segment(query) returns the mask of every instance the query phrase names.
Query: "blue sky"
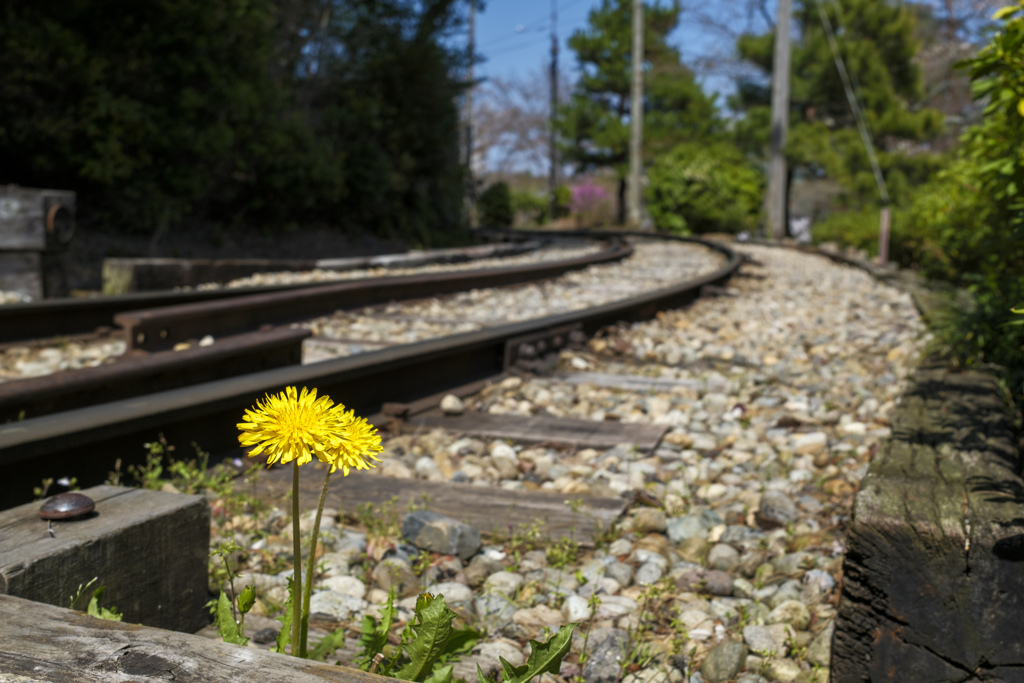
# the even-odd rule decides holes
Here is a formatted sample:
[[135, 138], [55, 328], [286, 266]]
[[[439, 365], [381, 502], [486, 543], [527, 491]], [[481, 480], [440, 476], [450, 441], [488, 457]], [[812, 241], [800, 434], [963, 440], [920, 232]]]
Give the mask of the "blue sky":
[[[486, 9], [477, 13], [476, 28], [477, 52], [487, 60], [476, 69], [477, 76], [524, 77], [542, 71], [546, 74], [550, 61], [550, 26], [551, 0], [486, 0]], [[574, 31], [586, 26], [589, 11], [600, 6], [600, 0], [558, 0], [559, 69], [574, 81], [576, 70], [575, 56], [568, 47], [567, 41]], [[680, 48], [685, 62], [721, 47], [721, 43], [701, 27], [694, 25], [692, 17], [684, 10], [680, 26], [670, 38]], [[730, 85], [722, 79], [712, 79], [708, 84], [711, 88], [720, 90]]]
[[[477, 51], [488, 59], [479, 69], [482, 75], [504, 77], [523, 76], [549, 66], [550, 60], [550, 0], [488, 0], [485, 11], [477, 14]], [[600, 5], [599, 0], [558, 0], [559, 65], [562, 70], [574, 62], [566, 44], [573, 31], [585, 26], [589, 9]]]

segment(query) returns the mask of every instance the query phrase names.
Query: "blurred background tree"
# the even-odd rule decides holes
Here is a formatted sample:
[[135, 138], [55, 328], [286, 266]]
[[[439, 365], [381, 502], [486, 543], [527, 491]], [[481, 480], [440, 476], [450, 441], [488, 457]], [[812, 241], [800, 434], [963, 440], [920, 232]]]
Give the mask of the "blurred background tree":
[[[569, 102], [562, 106], [556, 121], [556, 128], [561, 138], [563, 160], [581, 171], [605, 168], [613, 170], [618, 183], [617, 202], [618, 223], [624, 223], [626, 181], [628, 158], [631, 69], [631, 0], [602, 0], [601, 5], [589, 13], [588, 28], [573, 33], [568, 44], [576, 54], [580, 74]], [[668, 5], [644, 4], [644, 164], [682, 142], [706, 138], [721, 129], [714, 96], [705, 93], [689, 68], [682, 63], [679, 49], [668, 42], [668, 36], [678, 25], [682, 8], [677, 0]]]
[[450, 0], [168, 0], [140, 3], [117, 0], [41, 0], [32, 4], [7, 0], [0, 5], [0, 182], [77, 190], [81, 213], [126, 231], [149, 231], [155, 239], [187, 219], [202, 219], [224, 225], [277, 226], [298, 223], [338, 224], [424, 244], [459, 230], [463, 183], [456, 102], [466, 55], [446, 41], [461, 24], [465, 6]]
[[[855, 85], [855, 89], [890, 195], [897, 204], [909, 201], [909, 187], [924, 182], [940, 163], [937, 157], [928, 153], [928, 143], [943, 130], [943, 115], [937, 110], [921, 106], [924, 95], [920, 68], [915, 59], [919, 46], [915, 32], [916, 16], [908, 5], [884, 0], [842, 0], [822, 3], [835, 29], [840, 52]], [[877, 204], [880, 195], [818, 12], [819, 0], [797, 0], [794, 10], [794, 40], [792, 56], [790, 133], [787, 154], [790, 167], [796, 174], [830, 178], [842, 188], [841, 202], [854, 209]], [[737, 42], [738, 54], [761, 73], [741, 81], [729, 105], [744, 115], [734, 128], [736, 143], [751, 154], [763, 157], [769, 143], [770, 77], [775, 31], [742, 35]]]

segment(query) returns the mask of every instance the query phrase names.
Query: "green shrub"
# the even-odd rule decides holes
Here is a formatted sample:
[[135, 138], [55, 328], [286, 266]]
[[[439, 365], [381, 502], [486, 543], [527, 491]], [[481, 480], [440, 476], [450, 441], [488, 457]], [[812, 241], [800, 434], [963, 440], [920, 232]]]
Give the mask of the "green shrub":
[[486, 188], [479, 198], [478, 207], [480, 214], [480, 222], [483, 227], [511, 227], [513, 220], [513, 209], [511, 193], [507, 183], [498, 181]]
[[[832, 242], [862, 250], [872, 257], [877, 256], [880, 225], [880, 209], [876, 207], [866, 207], [859, 209], [833, 212], [812, 225], [812, 238], [815, 243]], [[890, 217], [890, 233], [889, 260], [904, 267], [918, 266], [923, 255], [936, 256], [936, 243], [928, 236], [928, 229], [922, 230], [922, 224], [912, 219], [910, 211], [892, 207]]]
[[743, 156], [738, 149], [727, 143], [702, 144], [698, 143], [684, 143], [656, 161], [648, 172], [649, 184], [646, 191], [649, 210], [657, 228], [680, 234], [712, 232], [737, 232], [756, 229], [759, 221], [764, 185], [764, 174]]
[[1018, 400], [1024, 397], [1024, 346], [1019, 327], [1013, 326], [1012, 310], [1024, 297], [1024, 69], [1024, 1], [1020, 1], [997, 12], [995, 16], [1002, 24], [990, 43], [963, 65], [969, 67], [975, 97], [988, 99], [982, 123], [965, 130], [956, 162], [940, 175], [928, 192], [921, 193], [912, 209], [912, 219], [919, 230], [929, 236], [931, 249], [920, 248], [920, 258], [930, 274], [944, 277], [970, 290], [975, 306], [953, 308], [950, 324], [939, 333], [957, 361], [966, 364], [990, 361], [1007, 367], [1009, 383]]
[[815, 222], [812, 226], [812, 238], [815, 243], [828, 242], [834, 242], [844, 246], [849, 246], [866, 251], [869, 255], [877, 255], [878, 245], [879, 214], [877, 209], [864, 209], [855, 211], [839, 211], [830, 213], [821, 220]]
[[555, 194], [555, 219], [563, 218], [569, 216], [571, 211], [570, 207], [572, 200], [572, 193], [571, 189], [568, 185], [562, 184], [556, 187]]
[[546, 222], [550, 206], [550, 200], [547, 194], [528, 191], [513, 191], [511, 197], [512, 208], [515, 214], [520, 214], [528, 220], [531, 224], [540, 225]]
[[915, 264], [930, 277], [957, 281], [962, 273], [984, 267], [981, 263], [985, 258], [979, 251], [988, 240], [990, 230], [983, 218], [986, 198], [977, 191], [981, 183], [978, 165], [968, 158], [961, 157], [954, 160], [930, 182], [918, 189], [905, 217], [911, 237], [907, 247], [913, 254]]

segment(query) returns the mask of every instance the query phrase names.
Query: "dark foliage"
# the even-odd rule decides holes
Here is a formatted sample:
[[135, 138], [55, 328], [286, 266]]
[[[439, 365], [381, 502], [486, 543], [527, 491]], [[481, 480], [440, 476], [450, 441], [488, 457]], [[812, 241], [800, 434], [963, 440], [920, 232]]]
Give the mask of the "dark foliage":
[[80, 215], [126, 230], [165, 232], [186, 220], [200, 219], [223, 225], [278, 227], [299, 223], [317, 223], [428, 242], [440, 232], [458, 230], [462, 187], [456, 104], [462, 57], [442, 40], [460, 22], [453, 0], [206, 0], [156, 0], [142, 3], [119, 0], [42, 0], [33, 3], [0, 0], [0, 167], [0, 182], [79, 191]]
[[485, 227], [497, 227], [501, 228], [510, 227], [513, 221], [513, 214], [512, 197], [508, 184], [504, 182], [496, 182], [485, 189], [479, 198], [478, 205], [481, 225]]

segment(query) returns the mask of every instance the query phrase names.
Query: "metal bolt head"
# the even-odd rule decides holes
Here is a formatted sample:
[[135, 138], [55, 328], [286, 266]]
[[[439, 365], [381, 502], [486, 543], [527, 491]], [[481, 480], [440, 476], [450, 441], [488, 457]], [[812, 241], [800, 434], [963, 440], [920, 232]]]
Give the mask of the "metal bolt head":
[[86, 515], [95, 509], [95, 503], [90, 497], [78, 492], [66, 492], [54, 496], [46, 500], [39, 510], [39, 518], [50, 520], [70, 519]]

